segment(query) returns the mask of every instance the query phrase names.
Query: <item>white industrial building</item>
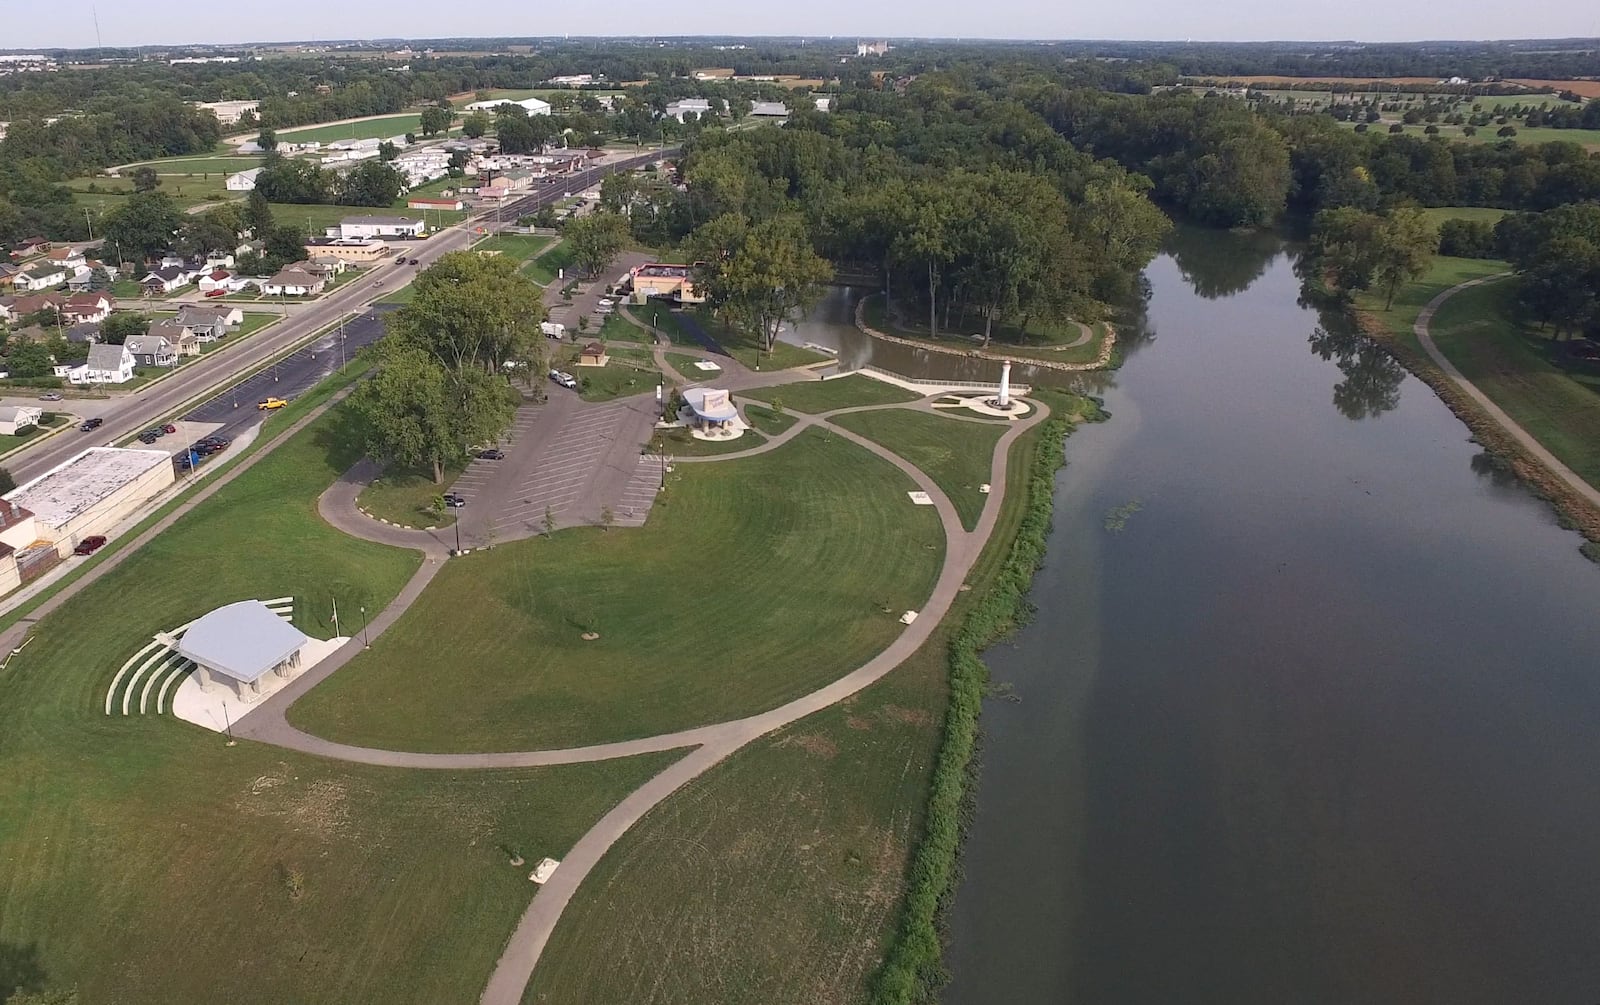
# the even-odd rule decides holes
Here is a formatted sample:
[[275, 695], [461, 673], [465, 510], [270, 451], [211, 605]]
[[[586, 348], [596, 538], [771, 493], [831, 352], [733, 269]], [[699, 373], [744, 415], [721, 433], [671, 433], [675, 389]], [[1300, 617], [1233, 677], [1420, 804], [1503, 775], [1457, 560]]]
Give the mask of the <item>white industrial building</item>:
[[103, 447], [90, 448], [4, 495], [3, 499], [12, 506], [27, 510], [33, 515], [35, 540], [53, 545], [58, 554], [65, 558], [84, 537], [104, 534], [136, 511], [140, 505], [173, 483], [175, 474], [171, 458], [165, 451]]
[[256, 113], [261, 102], [252, 100], [238, 100], [236, 101], [201, 102], [195, 103], [198, 108], [211, 111], [221, 125], [226, 126], [237, 124], [241, 117], [247, 113]]
[[344, 218], [337, 227], [328, 228], [325, 236], [346, 240], [368, 240], [376, 238], [393, 238], [410, 239], [424, 236], [425, 226], [422, 220], [395, 216], [362, 215]]
[[253, 168], [227, 176], [224, 187], [229, 191], [248, 192], [254, 190], [257, 178], [262, 168]]
[[468, 111], [487, 111], [492, 112], [500, 106], [510, 104], [523, 108], [528, 115], [551, 115], [551, 105], [547, 102], [535, 97], [514, 100], [507, 98], [478, 101], [469, 104], [464, 108]]

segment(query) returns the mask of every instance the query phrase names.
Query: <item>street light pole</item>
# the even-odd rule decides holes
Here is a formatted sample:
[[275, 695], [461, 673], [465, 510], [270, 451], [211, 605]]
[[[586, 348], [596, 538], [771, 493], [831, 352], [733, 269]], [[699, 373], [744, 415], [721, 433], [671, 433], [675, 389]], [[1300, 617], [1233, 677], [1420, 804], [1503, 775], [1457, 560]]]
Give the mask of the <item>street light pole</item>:
[[364, 604], [360, 608], [363, 621], [362, 635], [364, 648], [370, 648], [370, 643], [368, 635], [368, 629], [367, 614]]
[[461, 546], [460, 529], [460, 520], [458, 516], [454, 522], [456, 541], [456, 554], [460, 555], [462, 550]]

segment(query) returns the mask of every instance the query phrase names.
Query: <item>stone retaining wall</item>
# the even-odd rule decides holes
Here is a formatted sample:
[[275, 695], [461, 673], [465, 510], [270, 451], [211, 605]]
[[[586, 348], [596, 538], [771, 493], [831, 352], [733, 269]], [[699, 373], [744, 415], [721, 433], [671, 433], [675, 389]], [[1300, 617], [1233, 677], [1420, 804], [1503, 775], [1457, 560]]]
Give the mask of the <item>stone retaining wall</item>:
[[976, 357], [998, 361], [1010, 360], [1014, 363], [1067, 372], [1081, 372], [1104, 369], [1108, 366], [1116, 341], [1116, 330], [1108, 323], [1106, 336], [1094, 361], [1086, 363], [1068, 363], [1029, 356], [1018, 356], [982, 349], [964, 350], [934, 345], [924, 341], [885, 333], [867, 325], [864, 318], [865, 296], [858, 302], [855, 312], [855, 324], [858, 329], [871, 337], [919, 349], [961, 357]]

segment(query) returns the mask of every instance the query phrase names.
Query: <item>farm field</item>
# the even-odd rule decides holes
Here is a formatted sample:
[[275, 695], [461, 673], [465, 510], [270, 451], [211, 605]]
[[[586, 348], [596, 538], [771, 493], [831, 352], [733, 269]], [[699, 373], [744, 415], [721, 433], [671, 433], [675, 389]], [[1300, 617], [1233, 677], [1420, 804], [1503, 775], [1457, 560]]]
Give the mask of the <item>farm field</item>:
[[1497, 223], [1508, 211], [1503, 209], [1490, 207], [1434, 207], [1424, 209], [1424, 214], [1435, 227], [1447, 219], [1459, 219], [1486, 222], [1492, 224]]

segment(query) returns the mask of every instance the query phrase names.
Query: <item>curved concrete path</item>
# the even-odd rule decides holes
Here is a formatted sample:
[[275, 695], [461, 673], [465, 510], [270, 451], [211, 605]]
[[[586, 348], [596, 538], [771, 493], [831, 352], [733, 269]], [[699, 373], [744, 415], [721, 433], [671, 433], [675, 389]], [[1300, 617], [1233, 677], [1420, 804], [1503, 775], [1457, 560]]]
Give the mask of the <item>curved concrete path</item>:
[[1438, 294], [1420, 312], [1414, 324], [1414, 333], [1423, 349], [1438, 367], [1528, 452], [1592, 506], [1600, 510], [1600, 491], [1567, 466], [1465, 376], [1439, 349], [1431, 337], [1430, 326], [1435, 313], [1449, 298], [1466, 289], [1505, 278], [1511, 273], [1500, 273], [1461, 283]]
[[382, 634], [418, 598], [446, 559], [448, 552], [433, 533], [385, 525], [361, 514], [354, 503], [362, 485], [377, 473], [376, 465], [358, 464], [319, 498], [319, 511], [331, 524], [356, 536], [422, 551], [424, 563], [397, 597], [370, 623], [365, 638], [357, 638], [273, 695], [234, 728], [237, 735], [303, 752], [351, 762], [418, 769], [485, 769], [572, 764], [686, 748], [695, 749], [624, 798], [574, 844], [551, 879], [539, 890], [507, 943], [481, 999], [484, 1005], [519, 1005], [537, 962], [564, 909], [592, 868], [627, 830], [673, 792], [755, 739], [844, 700], [883, 677], [919, 649], [943, 620], [993, 531], [1004, 499], [1010, 447], [1021, 434], [1047, 417], [1049, 410], [1040, 404], [1029, 417], [1006, 427], [992, 456], [990, 483], [995, 487], [974, 531], [965, 531], [951, 501], [924, 471], [881, 445], [826, 421], [835, 414], [930, 405], [931, 398], [915, 402], [848, 407], [814, 415], [800, 414], [792, 428], [747, 451], [681, 460], [708, 463], [773, 451], [806, 429], [822, 426], [891, 463], [931, 497], [945, 536], [945, 556], [939, 575], [916, 620], [874, 657], [836, 681], [777, 708], [739, 719], [648, 737], [579, 747], [526, 751], [444, 754], [383, 750], [334, 742], [300, 731], [286, 720], [288, 706], [360, 652], [371, 636]]

